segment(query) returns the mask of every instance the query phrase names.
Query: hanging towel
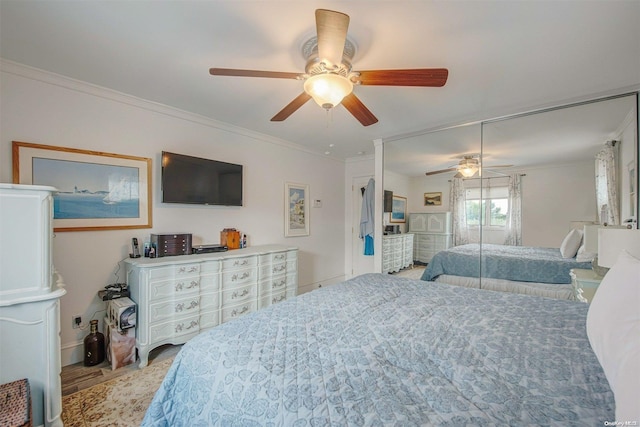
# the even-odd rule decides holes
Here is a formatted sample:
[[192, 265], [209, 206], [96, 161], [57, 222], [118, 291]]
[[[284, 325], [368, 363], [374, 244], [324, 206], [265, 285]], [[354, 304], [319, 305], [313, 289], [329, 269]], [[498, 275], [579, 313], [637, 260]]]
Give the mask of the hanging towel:
[[374, 255], [374, 242], [373, 238], [374, 234], [374, 220], [375, 182], [373, 178], [370, 178], [363, 195], [360, 225], [360, 232], [359, 237], [364, 239], [364, 255]]

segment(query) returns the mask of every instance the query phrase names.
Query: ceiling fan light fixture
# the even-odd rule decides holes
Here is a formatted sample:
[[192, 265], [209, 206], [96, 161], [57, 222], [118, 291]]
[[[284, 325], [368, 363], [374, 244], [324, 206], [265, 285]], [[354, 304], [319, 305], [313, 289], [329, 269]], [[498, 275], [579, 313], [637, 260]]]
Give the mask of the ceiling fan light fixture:
[[478, 170], [477, 166], [471, 165], [465, 165], [463, 166], [458, 168], [458, 171], [463, 177], [468, 178], [473, 177], [471, 176], [475, 175]]
[[304, 91], [313, 98], [316, 103], [323, 108], [328, 110], [340, 104], [344, 98], [352, 92], [353, 88], [353, 83], [347, 78], [341, 75], [333, 73], [323, 73], [314, 75], [306, 79], [304, 83]]

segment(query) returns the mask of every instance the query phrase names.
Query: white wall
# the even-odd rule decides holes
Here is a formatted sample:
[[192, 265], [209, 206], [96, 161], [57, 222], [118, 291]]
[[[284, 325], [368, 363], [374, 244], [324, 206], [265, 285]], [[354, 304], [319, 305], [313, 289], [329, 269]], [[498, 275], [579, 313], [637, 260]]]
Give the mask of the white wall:
[[[527, 175], [522, 178], [523, 246], [552, 247], [559, 247], [570, 228], [570, 221], [595, 221], [596, 210], [594, 160], [567, 165], [516, 171]], [[450, 173], [426, 177], [418, 177], [411, 180], [410, 212], [439, 212], [449, 210], [449, 185]], [[443, 192], [443, 206], [423, 206], [422, 197], [425, 192]], [[496, 243], [495, 239], [500, 240], [499, 236], [493, 239], [488, 232], [483, 238], [485, 242]]]
[[[124, 268], [120, 262], [128, 256], [132, 236], [144, 242], [150, 233], [187, 232], [194, 234], [194, 243], [219, 243], [219, 232], [226, 227], [235, 227], [247, 233], [250, 245], [277, 243], [294, 245], [299, 248], [299, 291], [303, 292], [327, 282], [333, 283], [343, 278], [345, 270], [345, 249], [343, 243], [345, 228], [345, 163], [303, 150], [292, 143], [273, 139], [198, 116], [8, 62], [1, 62], [0, 87], [0, 182], [12, 182], [11, 144], [12, 140], [153, 158], [153, 229], [147, 229], [56, 233], [54, 240], [54, 264], [65, 280], [67, 293], [61, 300], [61, 324], [62, 364], [67, 365], [82, 360], [82, 340], [89, 330], [71, 329], [73, 315], [81, 315], [85, 324], [92, 318], [103, 319], [105, 304], [97, 299], [96, 292], [107, 284], [125, 281]], [[244, 164], [244, 206], [240, 208], [178, 205], [165, 205], [160, 202], [160, 154], [164, 150], [235, 163]], [[284, 182], [309, 183], [310, 199], [322, 199], [322, 208], [310, 208], [310, 237], [284, 238]]]

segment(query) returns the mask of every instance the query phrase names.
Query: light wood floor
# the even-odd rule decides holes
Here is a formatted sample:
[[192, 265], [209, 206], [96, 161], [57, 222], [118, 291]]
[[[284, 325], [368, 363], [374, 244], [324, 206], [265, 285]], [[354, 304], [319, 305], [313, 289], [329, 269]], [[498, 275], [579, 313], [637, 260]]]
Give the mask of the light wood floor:
[[[62, 391], [62, 396], [68, 395], [95, 385], [138, 370], [139, 359], [136, 363], [114, 370], [111, 369], [111, 365], [106, 361], [98, 365], [90, 367], [85, 367], [82, 362], [62, 367], [61, 375]], [[163, 360], [176, 355], [180, 349], [182, 345], [165, 345], [151, 351], [149, 355], [149, 364]]]

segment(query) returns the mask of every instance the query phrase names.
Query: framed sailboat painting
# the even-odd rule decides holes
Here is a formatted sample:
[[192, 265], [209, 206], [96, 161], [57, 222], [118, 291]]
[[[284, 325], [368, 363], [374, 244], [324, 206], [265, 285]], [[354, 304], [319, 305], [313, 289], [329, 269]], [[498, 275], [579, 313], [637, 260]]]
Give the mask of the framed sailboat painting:
[[118, 229], [150, 228], [152, 224], [151, 158], [147, 158], [69, 148], [13, 141], [13, 182], [17, 184], [45, 185], [54, 187], [59, 191], [54, 194], [53, 224], [55, 232]]

